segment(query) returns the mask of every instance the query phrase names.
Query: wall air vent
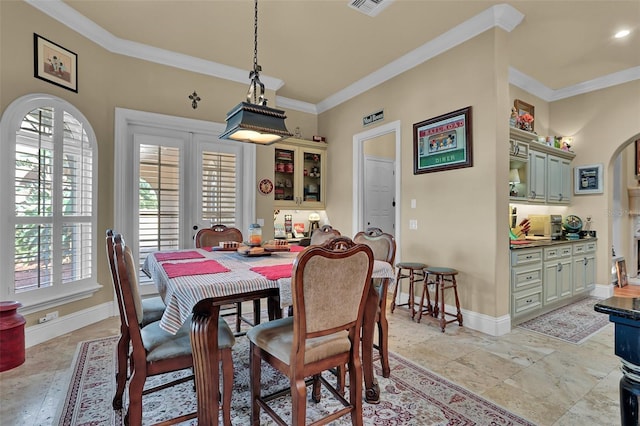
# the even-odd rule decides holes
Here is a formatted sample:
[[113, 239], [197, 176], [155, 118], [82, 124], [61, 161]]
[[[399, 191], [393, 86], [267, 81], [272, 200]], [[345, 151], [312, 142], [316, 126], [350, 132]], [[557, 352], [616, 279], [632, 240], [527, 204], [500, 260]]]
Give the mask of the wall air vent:
[[374, 17], [376, 16], [391, 3], [394, 1], [392, 0], [350, 0], [348, 3], [349, 7], [353, 8], [369, 16]]

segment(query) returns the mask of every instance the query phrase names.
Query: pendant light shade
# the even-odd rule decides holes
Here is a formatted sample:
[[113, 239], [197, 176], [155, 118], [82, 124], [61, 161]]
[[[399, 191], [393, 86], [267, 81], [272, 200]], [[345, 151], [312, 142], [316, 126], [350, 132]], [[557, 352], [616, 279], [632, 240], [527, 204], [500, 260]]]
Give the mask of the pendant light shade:
[[293, 135], [287, 129], [284, 121], [286, 117], [283, 110], [267, 107], [267, 101], [264, 95], [264, 85], [259, 78], [260, 66], [257, 62], [257, 33], [258, 13], [257, 0], [254, 0], [254, 6], [254, 67], [250, 74], [250, 85], [247, 95], [247, 101], [240, 103], [227, 113], [226, 120], [227, 124], [225, 130], [219, 138], [265, 145], [268, 145]]
[[289, 138], [292, 134], [287, 129], [284, 121], [286, 117], [284, 111], [257, 104], [242, 102], [228, 112], [226, 120], [227, 126], [224, 133], [219, 137], [222, 139], [229, 139], [237, 141], [248, 142], [267, 145], [274, 143], [284, 138]]

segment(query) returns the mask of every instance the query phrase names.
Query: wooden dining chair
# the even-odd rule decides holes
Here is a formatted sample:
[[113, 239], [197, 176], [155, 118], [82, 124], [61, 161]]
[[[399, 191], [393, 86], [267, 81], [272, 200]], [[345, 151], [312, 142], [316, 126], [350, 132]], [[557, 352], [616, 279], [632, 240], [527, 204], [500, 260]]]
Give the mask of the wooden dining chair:
[[[117, 283], [117, 271], [115, 261], [113, 254], [113, 239], [114, 233], [112, 229], [107, 229], [106, 234], [106, 251], [109, 264], [121, 321], [120, 332], [120, 337], [116, 349], [117, 353], [116, 378], [116, 393], [112, 402], [113, 409], [118, 410], [122, 408], [122, 395], [126, 384], [129, 365], [130, 338], [125, 316], [120, 289]], [[153, 322], [160, 320], [164, 312], [166, 307], [160, 296], [142, 299], [138, 302], [142, 310], [142, 320], [139, 325], [143, 327]]]
[[[207, 228], [199, 229], [194, 238], [195, 248], [216, 247], [222, 242], [229, 242], [227, 241], [243, 243], [243, 234], [238, 228], [232, 227], [228, 227], [222, 224], [217, 224]], [[236, 321], [235, 329], [236, 331], [236, 336], [242, 335], [241, 330], [241, 323], [243, 322], [251, 326], [253, 326], [260, 323], [261, 307], [260, 299], [253, 300], [253, 320], [249, 320], [243, 316], [242, 307], [242, 302], [234, 303], [234, 309], [231, 313], [228, 305], [221, 308], [225, 311], [222, 316], [235, 315]]]
[[[292, 270], [293, 316], [264, 323], [252, 328], [247, 334], [250, 344], [251, 425], [259, 426], [261, 409], [281, 425], [305, 425], [307, 391], [306, 378], [313, 377], [312, 400], [319, 401], [320, 385], [324, 385], [344, 407], [318, 420], [313, 424], [326, 424], [350, 413], [352, 425], [362, 425], [362, 368], [360, 356], [360, 337], [365, 303], [371, 282], [373, 263], [373, 253], [367, 245], [354, 243], [347, 237], [339, 237], [321, 246], [310, 246], [298, 255]], [[269, 406], [269, 402], [283, 392], [276, 392], [265, 396], [261, 396], [261, 376], [262, 360], [289, 377], [292, 403], [291, 419], [285, 420], [278, 416]], [[347, 364], [350, 382], [348, 402], [321, 374], [325, 370]]]
[[[193, 367], [192, 344], [190, 340], [191, 322], [187, 321], [174, 336], [160, 328], [158, 320], [141, 328], [142, 313], [138, 288], [138, 272], [131, 249], [125, 245], [121, 235], [115, 233], [111, 249], [116, 271], [116, 281], [125, 314], [124, 318], [127, 325], [131, 343], [131, 364], [132, 372], [129, 384], [129, 404], [124, 424], [137, 426], [142, 424], [142, 399], [143, 395], [190, 380], [193, 376], [184, 377], [143, 391], [147, 377]], [[217, 391], [216, 400], [230, 401], [232, 388], [233, 366], [230, 361], [232, 345], [236, 342], [233, 333], [224, 319], [216, 317], [217, 343], [217, 352], [213, 356], [216, 361], [223, 359], [223, 390], [221, 399], [219, 392], [219, 383], [214, 384]], [[196, 417], [198, 413], [190, 413], [170, 420], [163, 424], [173, 424], [185, 421]], [[223, 421], [230, 426], [230, 404], [223, 404]], [[122, 399], [122, 392], [115, 397]], [[212, 380], [216, 380], [218, 375], [213, 375]], [[214, 367], [218, 369], [218, 361]]]
[[[389, 286], [385, 285], [382, 278], [373, 279], [372, 284], [377, 291], [379, 296], [376, 317], [376, 323], [378, 330], [378, 344], [374, 346], [378, 349], [381, 361], [383, 377], [388, 378], [390, 375], [390, 371], [388, 351], [388, 323], [386, 315], [386, 306], [388, 287]], [[362, 231], [356, 234], [352, 240], [356, 243], [368, 245], [372, 250], [375, 260], [383, 261], [388, 263], [393, 267], [395, 259], [396, 249], [396, 244], [394, 236], [384, 232], [378, 228], [369, 228], [365, 231]]]
[[341, 236], [341, 233], [336, 229], [329, 225], [323, 225], [323, 226], [314, 230], [311, 236], [310, 245], [322, 245], [327, 241], [334, 238]]

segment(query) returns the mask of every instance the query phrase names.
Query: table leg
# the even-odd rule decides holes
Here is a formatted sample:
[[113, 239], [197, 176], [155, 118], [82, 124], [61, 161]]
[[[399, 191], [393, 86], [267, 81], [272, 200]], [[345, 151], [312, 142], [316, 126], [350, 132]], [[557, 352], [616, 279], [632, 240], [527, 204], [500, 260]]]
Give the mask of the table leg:
[[377, 292], [373, 286], [371, 286], [366, 300], [363, 320], [362, 339], [362, 366], [365, 385], [365, 400], [367, 403], [376, 404], [380, 402], [380, 393], [378, 383], [374, 376], [373, 359], [373, 343], [376, 315], [378, 303], [378, 296]]

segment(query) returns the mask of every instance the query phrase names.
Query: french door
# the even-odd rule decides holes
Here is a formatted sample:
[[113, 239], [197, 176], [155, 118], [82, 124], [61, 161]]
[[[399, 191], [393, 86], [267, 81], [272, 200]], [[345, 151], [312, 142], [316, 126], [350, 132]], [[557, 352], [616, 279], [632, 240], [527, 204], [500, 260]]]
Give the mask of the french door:
[[[253, 145], [219, 140], [220, 126], [211, 127], [211, 123], [175, 118], [168, 123], [165, 116], [123, 110], [130, 115], [128, 119], [120, 119], [120, 134], [125, 140], [116, 142], [116, 197], [115, 228], [117, 232], [122, 232], [141, 265], [149, 252], [194, 247], [193, 238], [198, 228], [218, 223], [245, 229], [254, 215], [255, 191], [250, 183], [255, 179], [255, 149]], [[141, 114], [148, 120], [131, 119]]]

